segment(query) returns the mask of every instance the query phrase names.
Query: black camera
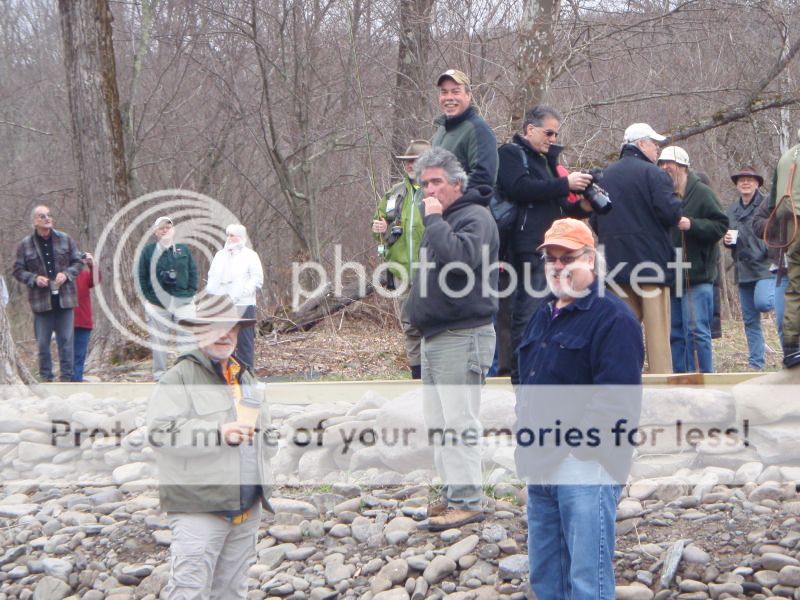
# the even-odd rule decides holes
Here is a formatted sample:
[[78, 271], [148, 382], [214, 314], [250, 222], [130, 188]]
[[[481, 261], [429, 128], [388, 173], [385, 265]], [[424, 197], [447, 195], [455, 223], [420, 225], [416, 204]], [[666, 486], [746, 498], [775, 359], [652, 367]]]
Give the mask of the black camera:
[[164, 287], [171, 287], [175, 285], [177, 280], [177, 273], [175, 269], [169, 269], [160, 271], [159, 278], [161, 282]]
[[598, 184], [602, 181], [603, 173], [601, 169], [596, 167], [590, 170], [588, 174], [592, 176], [592, 181], [583, 192], [584, 197], [588, 200], [591, 205], [594, 212], [603, 215], [608, 213], [612, 208], [612, 203], [608, 193]]

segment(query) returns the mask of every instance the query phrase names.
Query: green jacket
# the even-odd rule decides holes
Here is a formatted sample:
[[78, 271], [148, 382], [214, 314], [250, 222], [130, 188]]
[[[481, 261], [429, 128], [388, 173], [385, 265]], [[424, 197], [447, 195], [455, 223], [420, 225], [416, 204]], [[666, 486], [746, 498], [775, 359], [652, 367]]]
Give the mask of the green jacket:
[[[682, 232], [675, 226], [671, 227], [672, 244], [676, 248], [682, 248], [681, 232], [685, 239], [685, 252], [684, 261], [692, 263], [688, 273], [689, 285], [716, 281], [718, 269], [719, 253], [718, 242], [725, 234], [728, 228], [729, 220], [712, 190], [700, 181], [696, 174], [689, 172], [685, 194], [681, 206], [681, 215], [690, 218], [691, 226], [688, 231]], [[685, 271], [680, 274], [685, 277]], [[682, 285], [686, 285], [685, 280]]]
[[[240, 476], [241, 456], [239, 447], [231, 446], [219, 441], [219, 432], [222, 424], [236, 420], [235, 400], [221, 373], [216, 372], [209, 358], [196, 349], [179, 357], [177, 364], [162, 376], [149, 402], [146, 419], [149, 445], [155, 450], [159, 475], [159, 493], [162, 510], [169, 512], [205, 512], [236, 511], [240, 509], [240, 492], [245, 484], [256, 482], [242, 482]], [[277, 440], [268, 437], [270, 421], [266, 403], [263, 397], [257, 423], [258, 431], [253, 439], [262, 501], [266, 502], [270, 495], [271, 472], [269, 460], [277, 450]], [[245, 368], [240, 375], [241, 386], [249, 386], [254, 394], [264, 393], [256, 387], [255, 376]]]
[[[388, 269], [396, 278], [405, 281], [410, 281], [412, 276], [412, 264], [418, 260], [419, 250], [424, 231], [423, 215], [419, 207], [419, 202], [421, 194], [418, 186], [411, 182], [408, 175], [404, 175], [403, 181], [392, 187], [383, 197], [379, 203], [373, 218], [387, 220], [387, 205], [391, 199], [400, 207], [399, 216], [393, 221], [388, 221], [387, 231], [383, 234], [374, 234], [375, 239], [383, 243], [385, 248], [384, 259], [391, 264]], [[402, 227], [402, 234], [397, 237], [391, 235], [391, 227], [396, 223]]]
[[453, 153], [458, 159], [468, 176], [467, 190], [482, 185], [495, 186], [498, 172], [498, 153], [496, 139], [493, 131], [471, 104], [464, 112], [453, 117], [440, 116], [433, 122], [439, 126], [431, 141], [432, 147], [442, 147]]
[[[143, 294], [147, 301], [163, 308], [165, 304], [158, 298], [168, 296], [191, 299], [196, 293], [198, 288], [198, 270], [189, 248], [186, 244], [179, 243], [171, 245], [168, 249], [162, 252], [155, 265], [150, 265], [158, 242], [151, 242], [144, 246], [138, 261], [138, 281]], [[164, 277], [173, 269], [175, 273], [174, 283]]]

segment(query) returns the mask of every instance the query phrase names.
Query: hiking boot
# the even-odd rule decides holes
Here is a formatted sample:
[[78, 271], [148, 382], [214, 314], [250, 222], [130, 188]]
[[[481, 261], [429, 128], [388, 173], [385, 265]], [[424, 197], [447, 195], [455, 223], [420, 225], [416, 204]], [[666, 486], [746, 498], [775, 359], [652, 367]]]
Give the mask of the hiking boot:
[[484, 520], [485, 516], [483, 511], [474, 511], [452, 508], [448, 508], [443, 514], [429, 519], [429, 531], [442, 531], [463, 526], [467, 524], [479, 522]]
[[444, 498], [440, 498], [435, 501], [428, 504], [427, 511], [427, 516], [428, 518], [440, 516], [446, 512], [447, 508], [447, 502]]
[[790, 369], [800, 365], [800, 347], [796, 345], [785, 344], [783, 348], [784, 353], [783, 364], [785, 368]]

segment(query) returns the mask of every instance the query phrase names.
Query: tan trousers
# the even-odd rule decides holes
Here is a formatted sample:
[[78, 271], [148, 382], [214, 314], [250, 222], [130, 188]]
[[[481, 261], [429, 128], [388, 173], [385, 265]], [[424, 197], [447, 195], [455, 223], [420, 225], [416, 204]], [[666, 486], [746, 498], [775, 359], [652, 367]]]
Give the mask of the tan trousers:
[[409, 367], [421, 365], [421, 334], [410, 322], [405, 310], [405, 306], [408, 300], [410, 293], [410, 285], [405, 293], [399, 296], [393, 300], [396, 315], [401, 324], [404, 335], [404, 343]]
[[646, 353], [649, 373], [673, 373], [672, 366], [670, 342], [670, 287], [652, 284], [642, 284], [638, 286], [646, 295], [659, 291], [654, 297], [638, 296], [629, 285], [620, 284], [619, 287], [623, 290], [624, 294], [621, 298], [629, 307], [639, 321], [644, 327]]

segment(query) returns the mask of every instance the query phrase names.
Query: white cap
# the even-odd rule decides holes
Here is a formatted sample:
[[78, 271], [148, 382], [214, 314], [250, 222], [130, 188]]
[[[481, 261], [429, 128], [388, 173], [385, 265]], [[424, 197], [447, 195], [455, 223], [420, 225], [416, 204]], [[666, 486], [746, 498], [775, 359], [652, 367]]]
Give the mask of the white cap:
[[634, 123], [627, 128], [624, 133], [623, 143], [631, 143], [644, 138], [648, 138], [660, 143], [666, 141], [666, 137], [657, 133], [649, 124], [643, 123]]
[[167, 222], [172, 225], [173, 221], [169, 217], [165, 216], [159, 216], [155, 221], [153, 225], [153, 228], [158, 228], [162, 223]]
[[680, 147], [676, 146], [670, 146], [663, 149], [657, 161], [659, 163], [663, 161], [671, 161], [689, 168], [690, 162], [688, 153]]

